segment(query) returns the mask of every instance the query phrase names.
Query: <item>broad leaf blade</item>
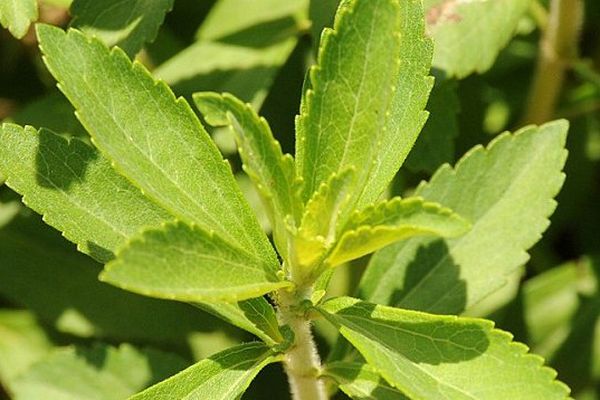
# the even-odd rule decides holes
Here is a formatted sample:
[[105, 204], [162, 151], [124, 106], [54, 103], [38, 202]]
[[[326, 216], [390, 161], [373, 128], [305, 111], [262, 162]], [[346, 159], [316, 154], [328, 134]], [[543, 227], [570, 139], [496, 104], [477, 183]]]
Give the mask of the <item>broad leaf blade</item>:
[[454, 237], [459, 236], [467, 232], [470, 227], [469, 223], [449, 209], [443, 207], [436, 203], [427, 202], [419, 198], [402, 199], [396, 198], [367, 208], [354, 214], [345, 228], [338, 243], [326, 261], [331, 267], [364, 256], [395, 242], [417, 236], [429, 236]]
[[568, 399], [569, 390], [565, 385], [555, 380], [556, 372], [543, 366], [543, 360], [538, 356], [527, 354], [527, 347], [511, 341], [511, 335], [493, 328], [493, 323], [485, 320], [428, 314], [377, 305], [350, 298], [338, 298], [326, 302], [319, 308], [325, 317], [341, 328], [339, 332], [358, 349], [369, 364], [377, 369], [387, 381], [412, 398], [434, 399], [441, 398], [486, 400], [511, 398], [528, 399]]
[[37, 0], [3, 0], [0, 4], [0, 24], [11, 32], [11, 34], [17, 38], [21, 38], [25, 36], [29, 29], [31, 22], [37, 20], [38, 16], [38, 7]]
[[101, 1], [93, 0], [76, 0], [71, 5], [70, 12], [73, 17], [71, 25], [90, 35], [100, 38], [109, 46], [117, 45], [125, 51], [128, 55], [133, 56], [141, 50], [145, 43], [153, 41], [163, 20], [165, 15], [173, 7], [173, 0], [105, 0]]
[[228, 94], [220, 95], [216, 93], [198, 93], [193, 96], [196, 104], [204, 116], [205, 120], [213, 126], [229, 126], [234, 134], [243, 163], [244, 170], [252, 180], [262, 198], [263, 203], [269, 212], [271, 225], [274, 229], [274, 237], [280, 253], [286, 254], [288, 245], [285, 241], [287, 227], [285, 226], [288, 215], [295, 221], [299, 219], [301, 201], [299, 195], [293, 158], [289, 154], [283, 155], [279, 142], [276, 141], [266, 120], [258, 116], [249, 104], [245, 104], [233, 96]]
[[77, 115], [91, 135], [94, 142], [120, 172], [141, 188], [144, 193], [181, 220], [198, 225], [217, 234], [231, 243], [255, 255], [269, 260], [275, 266], [277, 262], [274, 252], [236, 184], [230, 168], [223, 160], [216, 147], [185, 100], [176, 98], [164, 83], [156, 82], [140, 64], [132, 63], [118, 47], [110, 51], [96, 39], [89, 39], [80, 32], [71, 29], [68, 33], [46, 25], [38, 25], [38, 35], [48, 68], [59, 82], [59, 86], [77, 109]]
[[388, 385], [383, 379], [376, 369], [367, 364], [343, 362], [336, 362], [325, 365], [323, 375], [334, 379], [338, 384], [340, 389], [347, 395], [355, 400], [407, 400], [408, 398], [395, 388]]
[[395, 0], [373, 1], [358, 0], [341, 3], [333, 30], [326, 29], [322, 37], [318, 66], [312, 67], [309, 78], [310, 87], [303, 98], [301, 114], [297, 120], [297, 155], [298, 169], [305, 181], [304, 195], [305, 201], [333, 173], [338, 173], [353, 166], [360, 172], [353, 197], [361, 206], [373, 202], [383, 191], [399, 167], [413, 144], [426, 116], [423, 112], [430, 86], [427, 78], [430, 46], [424, 37], [421, 5], [417, 2], [399, 2]]
[[355, 167], [362, 172], [372, 161], [377, 133], [385, 127], [384, 113], [389, 107], [399, 66], [398, 54], [400, 46], [399, 32], [400, 8], [397, 2], [392, 0], [374, 1], [355, 0], [343, 3], [337, 13], [333, 30], [327, 28], [322, 35], [318, 64], [310, 69], [309, 78], [311, 86], [305, 94], [297, 122], [297, 154], [298, 169], [305, 181], [304, 196], [306, 201], [333, 173], [339, 173], [349, 167]]
[[473, 226], [469, 233], [455, 239], [435, 239], [417, 238], [390, 246], [375, 254], [361, 282], [362, 295], [370, 301], [436, 313], [460, 313], [504, 285], [507, 278], [529, 258], [525, 251], [536, 242], [549, 223], [547, 218], [554, 211], [556, 204], [553, 198], [559, 191], [564, 180], [562, 169], [566, 158], [565, 143], [568, 125], [564, 120], [537, 127], [527, 127], [513, 135], [503, 133], [486, 148], [478, 147], [468, 153], [454, 169], [446, 165], [439, 169], [430, 182], [420, 186], [415, 194], [429, 201], [439, 202], [470, 221]]
[[93, 148], [77, 139], [67, 140], [46, 130], [37, 131], [30, 127], [24, 129], [16, 125], [4, 124], [0, 132], [0, 170], [6, 171], [8, 176], [7, 185], [24, 196], [23, 202], [44, 216], [46, 222], [63, 232], [66, 237], [78, 245], [78, 249], [105, 263], [114, 257], [113, 251], [143, 227], [156, 225], [174, 218], [144, 197], [140, 191], [112, 169], [109, 162]]
[[176, 93], [187, 96], [199, 91], [229, 92], [244, 101], [250, 103], [257, 111], [261, 107], [278, 72], [291, 54], [305, 28], [307, 0], [291, 0], [283, 2], [278, 0], [254, 1], [220, 0], [213, 6], [200, 27], [196, 42], [158, 67], [154, 72], [157, 77], [169, 83]]
[[238, 400], [254, 378], [263, 367], [278, 360], [268, 347], [260, 343], [248, 343], [226, 350], [200, 362], [172, 377], [134, 396], [129, 400], [167, 400], [200, 399], [223, 400]]
[[505, 0], [500, 2], [492, 0], [466, 1], [426, 0], [425, 5], [427, 13], [428, 30], [435, 43], [435, 49], [433, 61], [434, 66], [444, 70], [448, 75], [462, 78], [474, 72], [484, 72], [491, 67], [501, 49], [505, 46], [512, 37], [519, 21], [528, 9], [531, 0]]
[[406, 0], [400, 0], [401, 15], [400, 20], [400, 48], [397, 56], [400, 60], [400, 69], [394, 84], [396, 89], [389, 109], [385, 128], [382, 132], [375, 155], [376, 157], [369, 179], [363, 188], [358, 206], [361, 208], [378, 200], [400, 168], [411, 150], [428, 117], [428, 113], [424, 110], [433, 84], [433, 78], [429, 76], [433, 51], [433, 45], [425, 32], [425, 27], [423, 6], [420, 1]]
[[274, 308], [267, 301], [263, 296], [235, 303], [197, 303], [198, 307], [230, 323], [255, 335], [269, 345], [275, 345], [284, 341], [284, 339], [279, 329], [279, 325]]
[[64, 400], [121, 400], [185, 368], [186, 364], [179, 356], [152, 350], [140, 351], [127, 344], [116, 348], [98, 345], [90, 349], [80, 348], [69, 348], [52, 353], [34, 365], [14, 383], [15, 395], [16, 400], [41, 399]]
[[290, 284], [280, 280], [270, 263], [232, 245], [215, 235], [197, 227], [178, 222], [165, 225], [161, 228], [148, 230], [135, 237], [119, 251], [115, 260], [107, 264], [101, 276], [101, 280], [130, 291], [153, 297], [185, 301], [237, 301], [257, 297]]

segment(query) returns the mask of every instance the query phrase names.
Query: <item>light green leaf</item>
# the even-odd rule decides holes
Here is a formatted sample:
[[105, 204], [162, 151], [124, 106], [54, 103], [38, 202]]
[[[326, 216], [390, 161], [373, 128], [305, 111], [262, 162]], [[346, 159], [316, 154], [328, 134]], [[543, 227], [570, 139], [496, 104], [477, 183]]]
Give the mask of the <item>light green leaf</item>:
[[343, 2], [338, 11], [333, 30], [327, 28], [322, 35], [318, 64], [311, 69], [307, 83], [309, 87], [302, 100], [301, 113], [297, 120], [297, 153], [298, 170], [305, 181], [304, 196], [305, 201], [334, 173], [353, 167], [360, 173], [356, 180], [353, 201], [349, 203], [348, 209], [353, 209], [357, 201], [359, 208], [375, 201], [388, 185], [411, 148], [426, 118], [426, 114], [423, 110], [431, 84], [428, 74], [431, 45], [424, 37], [422, 10], [419, 1], [384, 0], [380, 1], [356, 0]]
[[453, 237], [460, 236], [468, 231], [470, 224], [449, 209], [442, 207], [436, 203], [427, 202], [419, 198], [412, 198], [406, 199], [394, 198], [394, 199], [377, 204], [354, 214], [345, 228], [338, 243], [325, 262], [331, 266], [335, 266], [364, 256], [395, 242], [417, 236], [430, 236]]
[[266, 120], [258, 116], [249, 104], [245, 104], [230, 94], [220, 95], [216, 93], [205, 92], [194, 94], [194, 101], [208, 123], [215, 127], [222, 126], [229, 126], [234, 133], [243, 165], [244, 170], [253, 181], [269, 213], [271, 225], [274, 229], [274, 238], [280, 253], [285, 259], [288, 246], [286, 242], [287, 227], [286, 222], [289, 215], [294, 222], [300, 219], [300, 204], [299, 189], [296, 179], [294, 161], [290, 155], [283, 154], [279, 143], [274, 138], [270, 128]]
[[433, 44], [425, 33], [424, 12], [422, 2], [418, 0], [400, 0], [401, 13], [400, 18], [400, 49], [398, 55], [400, 62], [400, 69], [395, 82], [396, 90], [390, 107], [385, 128], [381, 134], [377, 149], [374, 153], [376, 161], [371, 172], [371, 176], [362, 189], [359, 207], [367, 206], [380, 199], [381, 195], [386, 189], [410, 152], [428, 117], [428, 113], [424, 111], [433, 83], [433, 78], [429, 76], [433, 51]]
[[0, 169], [8, 173], [7, 185], [22, 195], [24, 203], [44, 216], [46, 222], [63, 232], [67, 238], [78, 245], [78, 249], [101, 262], [106, 262], [114, 257], [112, 252], [144, 226], [155, 225], [173, 218], [143, 196], [141, 192], [113, 170], [108, 162], [96, 150], [77, 139], [67, 140], [44, 129], [39, 132], [30, 127], [24, 128], [11, 124], [4, 124], [0, 132]]
[[2, 0], [0, 3], [0, 24], [11, 32], [12, 35], [19, 39], [25, 36], [29, 29], [31, 22], [37, 20], [38, 16], [38, 7], [37, 0]]
[[557, 206], [553, 198], [562, 186], [564, 175], [561, 171], [566, 159], [565, 143], [568, 126], [567, 121], [557, 121], [538, 127], [527, 127], [513, 135], [506, 133], [499, 136], [486, 148], [478, 146], [470, 152], [453, 168], [447, 165], [440, 168], [429, 183], [421, 184], [415, 194], [429, 201], [439, 202], [470, 221], [473, 226], [469, 233], [454, 239], [438, 239], [416, 238], [390, 246], [375, 254], [361, 282], [361, 292], [363, 297], [373, 302], [437, 313], [460, 313], [503, 286], [508, 278], [529, 259], [526, 250], [539, 240], [541, 233], [549, 226], [548, 217]]
[[[292, 37], [264, 46], [254, 46], [205, 41], [198, 41], [159, 66], [153, 73], [158, 78], [168, 83], [176, 93], [187, 97], [198, 91], [207, 90], [232, 93], [243, 101], [251, 103], [255, 109], [259, 109], [265, 99], [277, 73], [291, 54], [297, 42], [297, 37]], [[201, 64], [196, 60], [204, 60]]]
[[425, 7], [427, 14], [428, 31], [435, 43], [435, 49], [433, 61], [434, 66], [444, 70], [448, 75], [462, 78], [474, 72], [482, 73], [491, 67], [501, 49], [505, 46], [515, 33], [518, 23], [528, 9], [531, 0], [506, 0], [501, 2], [492, 0], [475, 0], [459, 1], [437, 0], [425, 0]]
[[386, 383], [376, 369], [367, 364], [343, 362], [335, 362], [325, 365], [322, 375], [333, 378], [338, 384], [340, 389], [347, 395], [355, 400], [408, 400], [401, 392]]
[[197, 303], [198, 307], [221, 318], [230, 323], [255, 335], [269, 345], [275, 345], [284, 341], [284, 339], [279, 329], [279, 325], [274, 308], [267, 301], [263, 296], [235, 303]]
[[[593, 296], [596, 291], [596, 284], [589, 260], [584, 260], [576, 262], [569, 262], [551, 269], [526, 281], [523, 286], [522, 291], [524, 317], [527, 327], [528, 341], [535, 352], [545, 357], [550, 358], [567, 337], [577, 319], [578, 310], [582, 305], [583, 300]], [[574, 356], [581, 357], [581, 353]], [[583, 317], [580, 312], [579, 318]]]
[[0, 229], [0, 297], [17, 306], [31, 310], [42, 323], [68, 335], [114, 341], [137, 341], [175, 348], [182, 352], [189, 351], [188, 345], [196, 338], [203, 338], [203, 346], [198, 349], [199, 356], [204, 357], [238, 342], [242, 337], [241, 332], [184, 303], [159, 300], [130, 293], [98, 281], [98, 275], [103, 268], [90, 258], [76, 251], [59, 233], [43, 223], [39, 217], [21, 206], [22, 212], [8, 224]]
[[219, 237], [198, 227], [178, 222], [164, 225], [158, 229], [150, 229], [136, 236], [117, 253], [117, 258], [106, 265], [99, 279], [127, 290], [148, 296], [167, 299], [193, 302], [216, 301], [238, 301], [260, 296], [276, 289], [292, 285], [280, 279], [270, 263], [230, 244]]
[[80, 348], [68, 348], [54, 352], [35, 364], [14, 382], [15, 400], [47, 399], [52, 400], [124, 400], [129, 396], [185, 368], [186, 363], [177, 356], [153, 350], [140, 351], [129, 345], [122, 345], [118, 348], [98, 345], [90, 349]]
[[172, 86], [176, 93], [187, 96], [199, 91], [229, 92], [244, 101], [251, 103], [256, 110], [260, 109], [279, 70], [290, 56], [306, 23], [307, 0], [292, 0], [283, 2], [278, 0], [220, 0], [212, 8], [201, 25], [198, 34], [198, 41], [157, 68], [154, 72], [155, 76], [164, 80]]
[[29, 311], [24, 310], [0, 309], [0, 382], [4, 388], [11, 389], [14, 380], [48, 352], [52, 345], [44, 330], [38, 323], [35, 318]]
[[81, 30], [87, 34], [98, 37], [109, 46], [120, 46], [128, 55], [133, 56], [141, 50], [145, 43], [153, 41], [166, 14], [173, 7], [173, 0], [74, 0], [69, 11], [73, 17], [71, 26]]
[[254, 378], [262, 368], [278, 359], [267, 346], [261, 343], [248, 343], [226, 350], [200, 362], [172, 377], [134, 396], [130, 400], [181, 400], [185, 399], [194, 400], [208, 399], [215, 400], [238, 400]]
[[[261, 33], [266, 37], [260, 39], [274, 41], [280, 39], [279, 35], [294, 33], [305, 24], [308, 7], [308, 0], [289, 0], [285, 1], [275, 0], [262, 0], [258, 2], [251, 0], [219, 0], [212, 9], [201, 25], [197, 33], [198, 39], [211, 41], [234, 42], [238, 40], [256, 40], [256, 38], [247, 38], [243, 36], [254, 36]], [[270, 26], [270, 29], [260, 29], [260, 33], [257, 27], [263, 27]], [[271, 36], [266, 38], [267, 33]]]
[[113, 162], [116, 169], [141, 188], [145, 194], [181, 220], [214, 232], [229, 242], [276, 265], [278, 261], [272, 248], [236, 184], [230, 168], [223, 160], [216, 147], [185, 100], [176, 98], [165, 84], [154, 80], [141, 64], [131, 62], [118, 47], [111, 51], [96, 39], [89, 39], [80, 32], [71, 29], [68, 33], [47, 25], [38, 25], [38, 35], [48, 68], [59, 82], [59, 86], [77, 110], [77, 115], [90, 134], [96, 146]]
[[543, 359], [527, 353], [527, 346], [513, 342], [510, 334], [493, 328], [493, 322], [479, 319], [435, 315], [377, 305], [350, 298], [337, 298], [324, 303], [319, 309], [325, 317], [340, 328], [341, 334], [355, 346], [370, 365], [376, 368], [386, 380], [410, 398], [427, 399], [476, 399], [480, 400], [516, 398], [521, 399], [568, 399], [569, 390], [565, 385], [555, 380], [556, 372], [543, 366]]
[[339, 223], [340, 214], [350, 199], [353, 182], [356, 174], [353, 169], [348, 169], [339, 174], [333, 174], [327, 181], [322, 183], [319, 188], [308, 201], [305, 208], [301, 223], [295, 238], [294, 251], [295, 262], [308, 268], [320, 261], [329, 247], [335, 242]]

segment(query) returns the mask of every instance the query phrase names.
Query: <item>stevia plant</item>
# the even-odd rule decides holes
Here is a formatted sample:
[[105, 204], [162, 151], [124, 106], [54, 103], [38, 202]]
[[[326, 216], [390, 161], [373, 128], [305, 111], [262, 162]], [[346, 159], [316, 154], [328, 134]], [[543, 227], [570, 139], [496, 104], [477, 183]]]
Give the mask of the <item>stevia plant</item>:
[[[282, 362], [295, 400], [326, 400], [337, 387], [354, 399], [565, 399], [570, 390], [556, 379], [556, 372], [488, 320], [455, 316], [495, 292], [527, 258], [526, 252], [540, 237], [556, 204], [553, 199], [562, 185], [567, 122], [559, 121], [500, 135], [489, 146], [473, 148], [453, 167], [444, 165], [410, 197], [386, 199], [386, 189], [411, 149], [426, 120], [425, 106], [434, 80], [429, 75], [433, 46], [425, 34], [423, 10], [420, 0], [348, 0], [338, 8], [334, 27], [323, 32], [317, 61], [307, 77], [296, 128], [296, 157], [283, 153], [268, 124], [248, 105], [229, 94], [195, 93], [194, 100], [207, 125], [231, 128], [246, 172], [258, 190], [274, 231], [271, 244], [236, 184], [233, 174], [187, 101], [174, 96], [170, 89], [117, 47], [109, 51], [104, 43], [73, 28], [67, 31], [40, 23], [37, 33], [46, 64], [91, 137], [92, 144], [80, 139], [65, 139], [49, 130], [3, 124], [0, 139], [0, 168], [8, 186], [22, 195], [25, 203], [77, 245], [79, 250], [106, 265], [99, 279], [123, 289], [151, 297], [192, 303], [255, 335], [259, 341], [243, 344], [216, 354], [131, 397], [135, 399], [238, 399], [265, 365]], [[361, 282], [359, 297], [328, 297], [328, 283], [335, 268], [378, 250]], [[335, 325], [343, 338], [328, 357], [320, 355], [310, 330], [318, 318]]]

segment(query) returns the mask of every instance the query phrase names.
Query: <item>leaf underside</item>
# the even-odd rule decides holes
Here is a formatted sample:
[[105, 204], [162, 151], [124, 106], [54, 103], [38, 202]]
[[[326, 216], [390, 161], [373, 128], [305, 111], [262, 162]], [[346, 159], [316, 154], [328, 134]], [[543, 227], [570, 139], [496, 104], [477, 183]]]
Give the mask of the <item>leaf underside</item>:
[[400, 391], [393, 387], [389, 386], [377, 371], [376, 369], [367, 364], [344, 362], [336, 362], [325, 365], [323, 375], [334, 379], [344, 393], [355, 400], [409, 400]]
[[204, 310], [221, 318], [230, 323], [255, 335], [269, 345], [275, 345], [282, 342], [284, 339], [279, 329], [279, 325], [276, 314], [274, 309], [264, 297], [258, 297], [235, 303], [198, 303], [197, 306]]

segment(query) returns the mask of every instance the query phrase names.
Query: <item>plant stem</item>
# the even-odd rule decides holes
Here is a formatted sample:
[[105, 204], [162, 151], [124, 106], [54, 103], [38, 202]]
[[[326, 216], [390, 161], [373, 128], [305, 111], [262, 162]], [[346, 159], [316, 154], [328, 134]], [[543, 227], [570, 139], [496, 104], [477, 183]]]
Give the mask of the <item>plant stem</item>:
[[540, 123], [550, 120], [554, 114], [556, 106], [563, 84], [566, 72], [570, 64], [577, 56], [578, 43], [583, 16], [583, 2], [579, 0], [552, 0], [551, 3], [547, 27], [543, 33], [540, 45], [540, 53], [526, 111], [522, 123]]
[[311, 332], [311, 324], [304, 314], [298, 312], [300, 303], [307, 298], [311, 290], [290, 292], [284, 290], [279, 291], [279, 315], [281, 322], [288, 325], [295, 334], [294, 343], [285, 356], [284, 366], [289, 382], [292, 394], [294, 400], [328, 400], [324, 384], [319, 378], [321, 366], [320, 358]]

